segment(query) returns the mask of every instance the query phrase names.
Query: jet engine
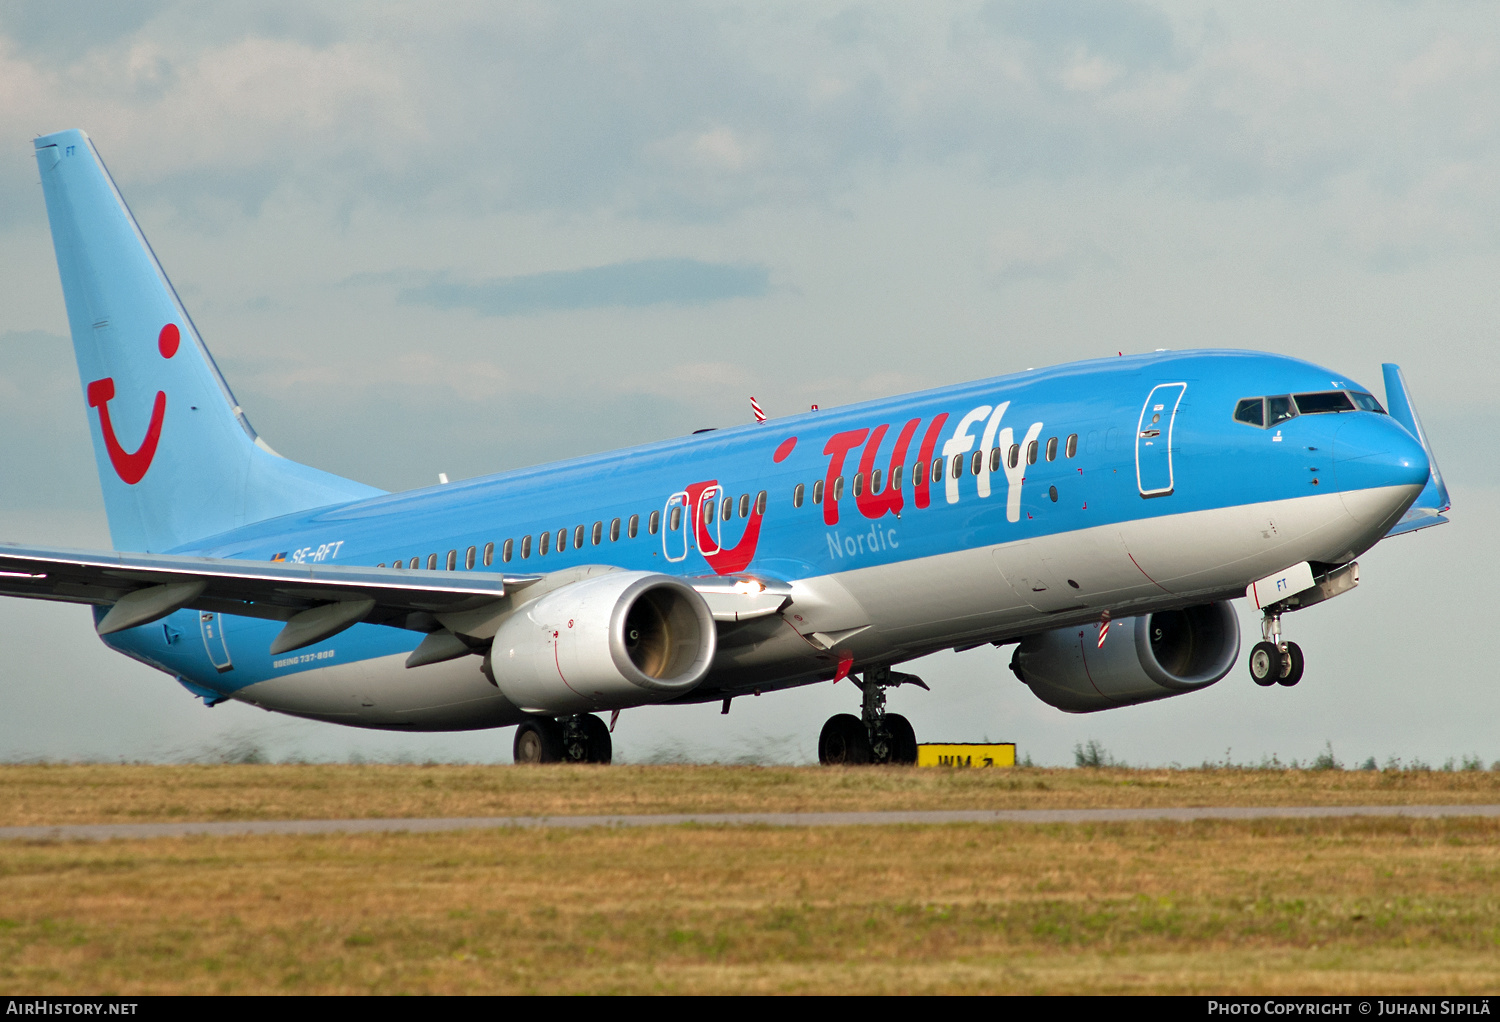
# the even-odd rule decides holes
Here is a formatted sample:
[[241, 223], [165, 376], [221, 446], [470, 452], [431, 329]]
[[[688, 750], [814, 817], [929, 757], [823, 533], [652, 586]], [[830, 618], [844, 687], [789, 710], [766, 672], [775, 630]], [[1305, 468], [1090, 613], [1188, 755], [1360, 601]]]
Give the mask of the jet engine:
[[663, 702], [683, 695], [695, 688], [707, 673], [716, 651], [717, 633], [712, 615], [703, 598], [686, 581], [660, 574], [624, 571], [609, 573], [565, 585], [519, 608], [498, 628], [484, 665], [498, 688], [516, 706], [529, 713], [561, 715]]
[[1230, 603], [1222, 602], [1114, 620], [1103, 646], [1098, 645], [1095, 625], [1060, 628], [1023, 638], [1013, 656], [1010, 669], [1042, 700], [1064, 711], [1082, 713], [1156, 700], [1204, 688], [1223, 678], [1236, 662], [1240, 646], [1239, 622]]

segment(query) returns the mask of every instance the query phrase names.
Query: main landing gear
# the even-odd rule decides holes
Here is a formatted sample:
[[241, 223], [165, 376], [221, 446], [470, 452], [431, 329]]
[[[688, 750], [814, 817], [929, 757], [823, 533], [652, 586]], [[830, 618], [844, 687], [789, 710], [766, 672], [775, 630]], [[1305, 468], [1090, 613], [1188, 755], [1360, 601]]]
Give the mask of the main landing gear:
[[927, 685], [917, 676], [892, 671], [886, 665], [865, 670], [863, 683], [851, 676], [851, 681], [862, 690], [863, 696], [861, 717], [839, 713], [825, 723], [819, 739], [819, 762], [824, 765], [856, 765], [879, 764], [914, 765], [917, 758], [917, 743], [913, 727], [903, 715], [885, 712], [885, 689], [903, 684], [915, 684], [927, 690]]
[[597, 716], [589, 713], [560, 718], [534, 718], [519, 725], [514, 739], [513, 756], [515, 764], [555, 763], [560, 762], [609, 764], [612, 758], [612, 741], [608, 726]]
[[1262, 623], [1263, 640], [1252, 647], [1248, 661], [1250, 673], [1256, 684], [1267, 687], [1276, 684], [1289, 687], [1295, 685], [1301, 680], [1304, 669], [1304, 658], [1300, 647], [1294, 642], [1282, 641], [1280, 622], [1282, 610], [1280, 604], [1264, 607]]

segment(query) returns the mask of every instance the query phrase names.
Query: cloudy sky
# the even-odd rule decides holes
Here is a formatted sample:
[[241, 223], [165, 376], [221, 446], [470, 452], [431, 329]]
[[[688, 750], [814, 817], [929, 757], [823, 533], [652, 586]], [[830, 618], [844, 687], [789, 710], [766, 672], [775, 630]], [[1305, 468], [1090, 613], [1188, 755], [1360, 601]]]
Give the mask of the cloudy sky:
[[[1160, 703], [1077, 718], [1038, 703], [1006, 668], [1008, 650], [936, 655], [914, 665], [934, 690], [892, 695], [925, 740], [1013, 739], [1039, 763], [1070, 763], [1075, 743], [1095, 738], [1128, 763], [1312, 759], [1329, 743], [1344, 762], [1500, 756], [1500, 684], [1491, 654], [1500, 514], [1496, 345], [1500, 300], [1500, 9], [1481, 3], [1154, 4], [1020, 0], [945, 4], [399, 4], [7, 2], [0, 20], [0, 539], [98, 548], [108, 541], [31, 143], [34, 135], [76, 126], [90, 133], [257, 429], [283, 454], [388, 489], [405, 489], [749, 420], [752, 393], [772, 416], [1119, 351], [1218, 346], [1293, 353], [1347, 372], [1379, 392], [1381, 361], [1403, 364], [1453, 491], [1454, 524], [1383, 544], [1365, 556], [1359, 591], [1287, 620], [1310, 665], [1298, 689], [1259, 690], [1240, 667], [1212, 690]], [[252, 747], [269, 756], [508, 760], [511, 733], [394, 737], [284, 719], [233, 704], [207, 710], [169, 679], [104, 650], [82, 609], [12, 601], [0, 606], [0, 758], [197, 758]], [[825, 716], [856, 707], [852, 688], [826, 685], [734, 706], [627, 711], [615, 736], [621, 758], [810, 760]]]

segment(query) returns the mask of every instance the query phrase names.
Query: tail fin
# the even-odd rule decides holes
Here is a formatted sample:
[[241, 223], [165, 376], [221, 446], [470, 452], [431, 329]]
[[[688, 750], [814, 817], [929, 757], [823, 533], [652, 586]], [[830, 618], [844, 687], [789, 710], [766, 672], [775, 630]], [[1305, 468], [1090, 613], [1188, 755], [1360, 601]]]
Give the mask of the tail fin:
[[247, 421], [88, 136], [74, 129], [34, 140], [78, 367], [83, 381], [98, 470], [113, 543], [120, 550], [163, 551], [261, 519], [374, 495], [382, 491], [281, 458], [259, 439]]

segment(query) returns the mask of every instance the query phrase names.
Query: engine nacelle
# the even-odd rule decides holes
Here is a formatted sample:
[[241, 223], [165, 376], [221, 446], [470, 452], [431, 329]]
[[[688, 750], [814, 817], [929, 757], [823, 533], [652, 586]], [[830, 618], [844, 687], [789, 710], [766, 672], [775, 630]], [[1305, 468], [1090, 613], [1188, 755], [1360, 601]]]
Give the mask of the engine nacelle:
[[561, 715], [663, 702], [690, 692], [706, 676], [716, 651], [717, 633], [712, 615], [703, 598], [686, 582], [663, 574], [625, 571], [612, 572], [565, 585], [519, 608], [497, 629], [486, 664], [498, 688], [513, 704], [527, 712]]
[[1066, 627], [1030, 636], [1021, 641], [1012, 659], [1011, 669], [1041, 700], [1068, 712], [1088, 712], [1155, 700], [1205, 688], [1227, 675], [1236, 660], [1241, 646], [1238, 619], [1230, 603], [1223, 602], [1115, 620], [1102, 648], [1097, 646], [1097, 629], [1093, 626]]

